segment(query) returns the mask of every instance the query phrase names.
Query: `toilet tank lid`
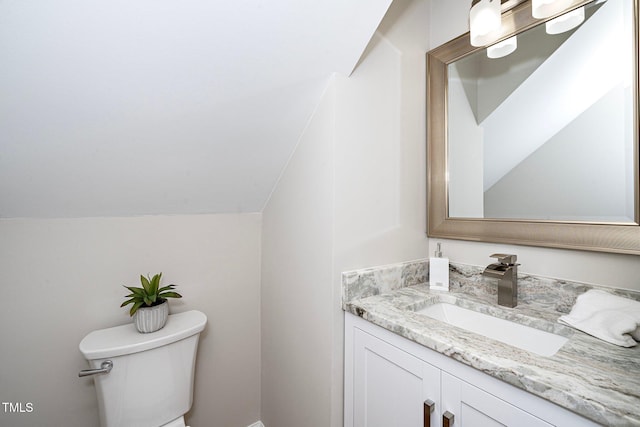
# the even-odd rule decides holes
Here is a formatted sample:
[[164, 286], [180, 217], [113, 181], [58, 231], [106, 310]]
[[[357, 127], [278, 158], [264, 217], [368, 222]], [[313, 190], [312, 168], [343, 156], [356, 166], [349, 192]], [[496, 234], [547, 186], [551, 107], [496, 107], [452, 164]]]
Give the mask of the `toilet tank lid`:
[[133, 323], [91, 332], [83, 338], [79, 345], [80, 350], [87, 360], [102, 359], [140, 352], [169, 344], [199, 333], [204, 329], [207, 319], [205, 314], [196, 310], [169, 315], [167, 322], [163, 328], [158, 331], [146, 334], [138, 332]]

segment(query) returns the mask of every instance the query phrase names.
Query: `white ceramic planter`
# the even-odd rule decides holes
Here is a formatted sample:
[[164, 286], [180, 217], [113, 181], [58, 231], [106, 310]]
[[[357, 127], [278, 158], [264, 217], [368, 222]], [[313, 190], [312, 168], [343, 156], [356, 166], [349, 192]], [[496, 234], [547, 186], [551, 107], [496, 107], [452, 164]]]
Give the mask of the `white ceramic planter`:
[[169, 312], [168, 305], [169, 307], [168, 301], [166, 301], [159, 305], [151, 307], [140, 307], [134, 315], [134, 322], [138, 331], [142, 333], [149, 333], [154, 332], [162, 328], [165, 324], [167, 320]]

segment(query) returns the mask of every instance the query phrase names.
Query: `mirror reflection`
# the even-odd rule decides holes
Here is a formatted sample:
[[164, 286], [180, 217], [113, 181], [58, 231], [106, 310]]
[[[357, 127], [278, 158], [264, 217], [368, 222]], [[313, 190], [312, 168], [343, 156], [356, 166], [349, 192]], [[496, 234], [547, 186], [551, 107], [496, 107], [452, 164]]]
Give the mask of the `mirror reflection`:
[[555, 27], [543, 24], [521, 33], [505, 47], [488, 52], [492, 56], [507, 54], [498, 58], [489, 58], [484, 48], [448, 65], [447, 124], [448, 216], [454, 218], [532, 219], [632, 223], [635, 217], [634, 124], [634, 25], [632, 0], [594, 1], [576, 12], [585, 18], [573, 18], [573, 23], [561, 23]]

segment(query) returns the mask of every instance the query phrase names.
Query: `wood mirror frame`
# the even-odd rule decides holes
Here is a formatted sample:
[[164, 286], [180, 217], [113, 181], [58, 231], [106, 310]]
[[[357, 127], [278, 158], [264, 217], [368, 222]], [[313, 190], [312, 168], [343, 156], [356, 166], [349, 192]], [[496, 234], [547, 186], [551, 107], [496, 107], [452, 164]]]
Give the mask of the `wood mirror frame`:
[[[427, 234], [431, 237], [571, 249], [640, 255], [640, 195], [638, 125], [638, 91], [639, 83], [638, 60], [639, 35], [638, 0], [633, 0], [634, 12], [634, 43], [636, 55], [634, 59], [634, 103], [633, 108], [635, 201], [634, 199], [635, 222], [625, 223], [477, 218], [449, 218], [448, 187], [447, 129], [448, 65], [463, 57], [483, 48], [476, 48], [470, 45], [469, 32], [427, 53], [427, 153], [428, 159]], [[503, 27], [499, 40], [505, 39], [544, 22], [531, 16], [530, 1], [526, 1], [503, 13]], [[567, 11], [586, 4], [592, 1], [573, 0]]]

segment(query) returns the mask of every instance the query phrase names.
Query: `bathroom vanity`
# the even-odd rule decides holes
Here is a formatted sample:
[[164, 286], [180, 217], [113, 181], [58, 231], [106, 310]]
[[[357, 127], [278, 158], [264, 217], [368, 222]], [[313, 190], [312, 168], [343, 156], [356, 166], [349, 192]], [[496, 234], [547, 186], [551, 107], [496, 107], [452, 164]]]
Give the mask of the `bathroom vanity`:
[[347, 346], [347, 371], [350, 382], [347, 388], [351, 401], [347, 400], [348, 418], [353, 421], [344, 426], [440, 426], [445, 424], [448, 411], [450, 425], [461, 426], [550, 426], [594, 426], [599, 425], [584, 418], [477, 371], [435, 352], [423, 347], [348, 313], [345, 320], [345, 342]]
[[[557, 318], [570, 310], [576, 296], [590, 288], [585, 285], [521, 276], [520, 301], [514, 309], [497, 306], [495, 289], [482, 278], [481, 269], [472, 266], [452, 265], [451, 292], [430, 291], [423, 283], [426, 261], [351, 272], [343, 274], [345, 322], [345, 426], [519, 426], [640, 426], [640, 347], [624, 348], [607, 343], [558, 323]], [[449, 305], [485, 315], [520, 327], [524, 326], [560, 339], [556, 347], [544, 348], [540, 337], [525, 339], [521, 345], [508, 336], [489, 337], [427, 314], [424, 310], [439, 304]], [[471, 327], [482, 321], [473, 320]], [[519, 334], [526, 338], [528, 331]]]

